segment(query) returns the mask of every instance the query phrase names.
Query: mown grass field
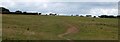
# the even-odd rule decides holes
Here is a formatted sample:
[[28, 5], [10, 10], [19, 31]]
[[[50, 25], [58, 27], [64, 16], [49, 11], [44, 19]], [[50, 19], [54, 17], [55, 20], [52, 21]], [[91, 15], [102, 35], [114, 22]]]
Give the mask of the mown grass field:
[[118, 38], [118, 19], [114, 18], [96, 18], [80, 17], [76, 17], [60, 16], [46, 16], [30, 15], [11, 15], [5, 14], [3, 15], [2, 16], [2, 33], [3, 31], [2, 39], [5, 40], [64, 40], [66, 39], [59, 38], [58, 35], [63, 33], [67, 30], [68, 26], [68, 24], [70, 24], [76, 27], [77, 29], [78, 27], [79, 32], [72, 34], [65, 35], [64, 37], [69, 38], [73, 40], [117, 40]]

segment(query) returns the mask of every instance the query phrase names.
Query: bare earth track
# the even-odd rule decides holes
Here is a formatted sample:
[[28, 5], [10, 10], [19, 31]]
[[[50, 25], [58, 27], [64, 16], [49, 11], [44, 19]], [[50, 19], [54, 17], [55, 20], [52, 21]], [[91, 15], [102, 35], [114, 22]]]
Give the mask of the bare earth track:
[[74, 26], [70, 24], [68, 24], [68, 28], [65, 33], [59, 34], [58, 37], [61, 38], [68, 40], [70, 40], [72, 42], [71, 40], [73, 39], [66, 38], [64, 37], [65, 35], [77, 33], [79, 31], [78, 28], [77, 28]]

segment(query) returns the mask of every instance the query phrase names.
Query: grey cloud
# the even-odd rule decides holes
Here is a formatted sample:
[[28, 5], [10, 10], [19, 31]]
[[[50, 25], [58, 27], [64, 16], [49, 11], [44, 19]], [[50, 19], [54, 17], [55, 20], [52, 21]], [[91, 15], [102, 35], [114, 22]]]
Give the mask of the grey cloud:
[[[113, 9], [117, 9], [117, 2], [52, 2], [44, 3], [40, 3], [26, 2], [18, 2], [14, 4], [16, 5], [12, 6], [14, 7], [10, 7], [8, 8], [12, 11], [14, 11], [18, 9], [24, 11], [36, 11], [45, 13], [50, 12], [58, 13], [69, 14], [90, 14], [89, 10], [90, 12], [90, 9], [96, 8], [100, 8]], [[44, 6], [42, 5], [47, 4], [47, 8], [42, 7]], [[3, 5], [7, 6], [8, 5], [4, 3]]]

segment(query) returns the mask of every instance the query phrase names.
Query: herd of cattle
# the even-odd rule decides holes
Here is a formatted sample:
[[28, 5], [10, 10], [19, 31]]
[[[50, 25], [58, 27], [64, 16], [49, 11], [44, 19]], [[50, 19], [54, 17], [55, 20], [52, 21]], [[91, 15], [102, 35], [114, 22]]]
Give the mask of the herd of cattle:
[[[0, 7], [0, 13], [5, 14], [15, 14], [28, 15], [41, 15], [43, 13], [40, 13], [34, 12], [35, 13], [31, 12], [24, 12], [17, 10], [19, 11], [11, 12], [7, 9], [3, 7]], [[120, 18], [120, 15], [115, 16], [111, 15], [110, 16], [106, 15], [97, 16], [100, 18]], [[58, 15], [56, 14], [51, 13], [48, 15], [54, 16]], [[91, 15], [86, 15], [86, 17], [91, 17]], [[78, 16], [80, 15], [75, 15]], [[95, 15], [94, 18], [96, 17]], [[73, 16], [72, 14], [71, 16]], [[46, 15], [47, 15], [47, 14], [46, 13]]]

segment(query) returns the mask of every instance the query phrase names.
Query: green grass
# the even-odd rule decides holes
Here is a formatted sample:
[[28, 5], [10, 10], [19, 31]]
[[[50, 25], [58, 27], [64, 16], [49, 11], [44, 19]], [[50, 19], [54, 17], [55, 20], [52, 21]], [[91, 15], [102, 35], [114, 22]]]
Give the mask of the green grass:
[[2, 41], [2, 14], [0, 14], [0, 41]]
[[[64, 40], [66, 39], [59, 38], [58, 35], [64, 33], [67, 29], [67, 27], [68, 29], [67, 24], [69, 24], [73, 25], [79, 29], [79, 32], [75, 34], [70, 34], [65, 36], [65, 37], [75, 40], [117, 40], [118, 38], [118, 19], [112, 18], [94, 18], [80, 17], [76, 17], [60, 16], [46, 16], [30, 15], [4, 15], [6, 14], [2, 15], [2, 23], [3, 37], [2, 35], [3, 40], [7, 39], [14, 40]], [[26, 29], [29, 28], [29, 31]]]

